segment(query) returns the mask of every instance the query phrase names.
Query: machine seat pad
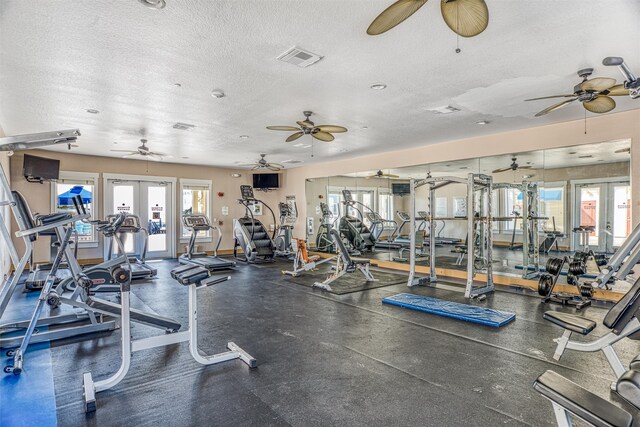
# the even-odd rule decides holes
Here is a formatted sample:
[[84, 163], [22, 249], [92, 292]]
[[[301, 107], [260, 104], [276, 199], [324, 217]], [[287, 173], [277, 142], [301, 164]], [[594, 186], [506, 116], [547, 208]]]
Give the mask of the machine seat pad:
[[45, 225], [63, 220], [69, 219], [73, 216], [69, 213], [53, 213], [49, 214], [39, 214], [35, 216], [36, 222], [40, 225]]
[[631, 361], [629, 365], [629, 369], [633, 370], [638, 371], [640, 372], [640, 355], [638, 355]]
[[370, 264], [370, 260], [369, 259], [357, 258], [351, 258], [351, 263], [355, 265], [366, 265]]
[[171, 272], [172, 277], [177, 281], [183, 285], [187, 286], [200, 281], [209, 277], [209, 272], [206, 268], [197, 266], [189, 266], [192, 268], [184, 269], [188, 266], [182, 266], [178, 267]]
[[623, 374], [618, 380], [616, 386], [616, 390], [624, 399], [635, 407], [640, 409], [640, 372], [630, 369]]
[[609, 311], [604, 318], [603, 323], [607, 328], [614, 329], [618, 328], [621, 329], [626, 325], [618, 324], [626, 322], [628, 323], [635, 314], [639, 301], [638, 300], [640, 296], [640, 279], [638, 279], [631, 288]]
[[308, 256], [308, 261], [311, 262], [316, 261], [320, 259], [320, 256], [318, 255], [310, 255], [312, 256]]
[[200, 286], [210, 286], [214, 285], [230, 280], [231, 276], [211, 276], [209, 277], [204, 279], [200, 281]]
[[534, 389], [552, 401], [563, 407], [565, 409], [595, 426], [614, 426], [618, 427], [631, 426], [633, 421], [631, 414], [576, 384], [553, 371], [548, 370], [537, 378], [533, 385]]
[[565, 329], [585, 335], [589, 334], [596, 326], [596, 322], [582, 317], [571, 314], [555, 311], [548, 311], [544, 313], [543, 318]]

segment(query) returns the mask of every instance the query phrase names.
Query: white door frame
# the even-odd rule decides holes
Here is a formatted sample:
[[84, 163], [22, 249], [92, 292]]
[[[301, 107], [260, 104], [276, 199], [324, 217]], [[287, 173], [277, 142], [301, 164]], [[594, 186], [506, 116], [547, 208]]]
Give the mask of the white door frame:
[[[176, 201], [176, 190], [177, 178], [173, 177], [138, 175], [132, 175], [108, 173], [102, 173], [104, 191], [103, 192], [103, 201], [104, 213], [106, 213], [107, 206], [111, 206], [112, 202], [112, 195], [108, 188], [108, 181], [130, 181], [160, 183], [169, 183], [172, 185], [167, 202], [171, 208], [166, 217], [165, 223], [170, 224], [173, 229], [171, 233], [168, 233], [168, 250], [170, 258], [176, 258], [176, 236], [178, 232], [175, 228], [176, 221], [175, 218], [177, 206]], [[107, 251], [106, 244], [103, 251]]]
[[[576, 203], [578, 199], [576, 188], [578, 185], [591, 184], [595, 185], [617, 183], [630, 183], [630, 176], [620, 176], [618, 177], [595, 178], [587, 179], [582, 179], [570, 180], [569, 182], [571, 190], [571, 224], [567, 227], [567, 234], [571, 234], [570, 243], [570, 250], [574, 251], [576, 247], [576, 239], [573, 232], [573, 228], [579, 225], [579, 211], [576, 207]], [[609, 206], [609, 196], [607, 193], [607, 198], [601, 208], [602, 210], [601, 216], [598, 220], [598, 226], [602, 218], [607, 219]], [[606, 246], [606, 239], [605, 242], [605, 250]]]

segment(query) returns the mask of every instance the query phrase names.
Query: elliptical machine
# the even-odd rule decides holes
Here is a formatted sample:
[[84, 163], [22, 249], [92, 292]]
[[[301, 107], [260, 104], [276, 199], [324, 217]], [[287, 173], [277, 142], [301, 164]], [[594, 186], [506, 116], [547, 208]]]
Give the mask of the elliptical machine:
[[[157, 269], [145, 262], [147, 251], [149, 234], [146, 228], [142, 227], [139, 216], [127, 212], [124, 221], [119, 228], [118, 237], [121, 240], [123, 247], [126, 246], [126, 241], [129, 234], [133, 235], [138, 233], [142, 233], [144, 240], [144, 244], [139, 259], [137, 253], [129, 258], [129, 262], [131, 269], [131, 279], [134, 280], [151, 278], [157, 275]], [[113, 255], [113, 239], [109, 239], [107, 261], [112, 259]], [[108, 215], [105, 219], [110, 222], [117, 215]], [[116, 248], [117, 253], [120, 248]]]
[[316, 250], [321, 252], [334, 253], [336, 252], [335, 244], [330, 236], [330, 231], [333, 227], [334, 223], [333, 219], [333, 213], [328, 208], [327, 204], [321, 201], [320, 206], [322, 216], [322, 220], [320, 225], [316, 234]]
[[[248, 185], [241, 185], [241, 198], [237, 201], [245, 207], [245, 216], [234, 221], [233, 233], [234, 235], [234, 246], [233, 253], [235, 258], [249, 263], [264, 262], [270, 262], [274, 261], [276, 247], [273, 240], [275, 237], [275, 231], [270, 235], [267, 229], [254, 215], [252, 206], [260, 203], [270, 211], [275, 224], [275, 216], [272, 209], [265, 203], [260, 200], [255, 198], [252, 187]], [[242, 248], [243, 256], [239, 258], [238, 248]]]
[[[340, 236], [347, 240], [352, 251], [361, 252], [369, 251], [373, 250], [375, 243], [374, 237], [369, 229], [363, 222], [364, 219], [362, 211], [355, 206], [359, 204], [366, 209], [370, 209], [363, 204], [353, 199], [351, 192], [346, 190], [342, 190], [343, 198], [343, 204], [345, 208], [345, 214], [340, 218], [339, 227]], [[350, 216], [348, 210], [350, 207], [357, 212], [357, 216]]]
[[286, 202], [279, 202], [280, 224], [274, 241], [276, 248], [276, 255], [279, 256], [289, 257], [295, 254], [296, 252], [293, 241], [293, 230], [298, 214], [295, 196], [286, 196]]

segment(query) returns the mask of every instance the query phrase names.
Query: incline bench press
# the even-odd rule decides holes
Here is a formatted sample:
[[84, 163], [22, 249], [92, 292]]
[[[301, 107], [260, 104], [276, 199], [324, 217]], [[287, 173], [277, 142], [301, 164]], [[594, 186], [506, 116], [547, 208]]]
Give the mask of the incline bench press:
[[[559, 360], [566, 349], [584, 352], [591, 352], [602, 351], [618, 379], [622, 377], [626, 370], [615, 351], [612, 345], [624, 338], [639, 339], [640, 323], [637, 316], [640, 308], [640, 279], [638, 279], [632, 287], [608, 312], [603, 321], [603, 325], [612, 331], [592, 342], [576, 341], [570, 340], [573, 331], [586, 336], [596, 327], [596, 322], [580, 316], [556, 311], [548, 311], [544, 313], [543, 318], [565, 329], [564, 333], [561, 337], [554, 340], [558, 344], [553, 358]], [[617, 389], [616, 383], [612, 383], [612, 391]]]
[[369, 269], [370, 265], [370, 260], [358, 258], [352, 258], [349, 253], [337, 230], [333, 229], [330, 232], [330, 236], [338, 249], [338, 255], [336, 258], [336, 262], [333, 273], [323, 282], [315, 282], [313, 287], [317, 287], [328, 291], [332, 291], [330, 284], [347, 273], [352, 273], [358, 270], [363, 274], [367, 282], [378, 281], [372, 275]]

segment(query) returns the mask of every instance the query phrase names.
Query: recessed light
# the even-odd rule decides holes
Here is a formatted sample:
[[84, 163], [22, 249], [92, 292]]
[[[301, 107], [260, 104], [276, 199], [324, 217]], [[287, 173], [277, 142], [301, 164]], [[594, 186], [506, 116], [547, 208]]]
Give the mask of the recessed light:
[[186, 123], [178, 122], [171, 126], [175, 129], [182, 130], [191, 130], [196, 127], [194, 126], [196, 125]]
[[572, 151], [567, 154], [574, 155], [578, 153], [574, 151], [573, 151]]
[[182, 87], [181, 83], [174, 83], [173, 85], [176, 87]]
[[482, 120], [474, 122], [478, 125], [486, 125], [490, 123], [489, 121], [485, 120]]
[[370, 86], [371, 89], [376, 90], [382, 90], [386, 89], [387, 85], [382, 83], [375, 83]]
[[460, 108], [455, 107], [448, 105], [444, 105], [446, 106], [442, 106], [428, 109], [426, 110], [437, 114], [448, 114], [460, 111]]
[[363, 126], [362, 128], [363, 130], [367, 130], [368, 128], [368, 126]]
[[239, 138], [242, 139], [249, 139], [249, 136], [247, 135], [240, 135]]
[[166, 5], [166, 1], [164, 0], [139, 0], [139, 2], [148, 7], [152, 9], [163, 9]]
[[188, 159], [190, 158], [186, 156], [184, 156], [180, 158], [184, 159]]
[[93, 109], [86, 109], [86, 112], [92, 114], [99, 114], [100, 112], [99, 110]]
[[463, 166], [458, 169], [464, 170], [469, 168], [467, 166]]
[[115, 141], [114, 140], [113, 144], [116, 145], [119, 143]]
[[343, 149], [339, 150], [339, 152], [344, 153], [350, 151], [347, 149]]
[[301, 143], [297, 143], [292, 146], [294, 147], [302, 147], [305, 145]]
[[235, 178], [240, 178], [242, 175], [239, 173], [233, 173], [229, 175], [232, 177]]
[[211, 96], [218, 99], [223, 98], [226, 96], [223, 90], [221, 89], [215, 89], [211, 91]]

